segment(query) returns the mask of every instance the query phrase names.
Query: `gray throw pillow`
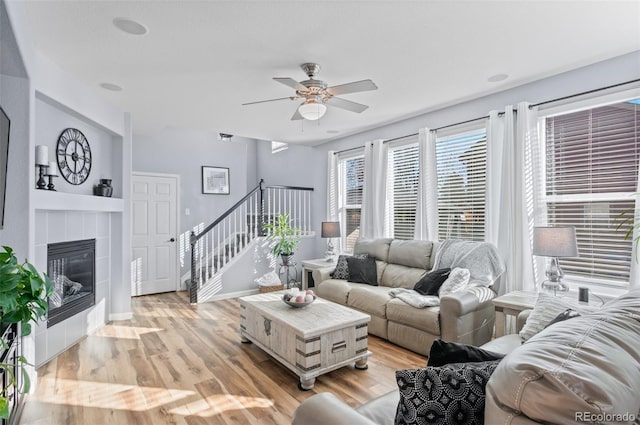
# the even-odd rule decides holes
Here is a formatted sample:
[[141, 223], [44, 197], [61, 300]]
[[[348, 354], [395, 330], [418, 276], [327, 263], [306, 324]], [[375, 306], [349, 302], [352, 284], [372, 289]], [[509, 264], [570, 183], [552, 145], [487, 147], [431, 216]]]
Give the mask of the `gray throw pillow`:
[[362, 283], [374, 286], [378, 286], [377, 281], [377, 267], [375, 258], [368, 256], [364, 258], [351, 257], [347, 258], [349, 273], [349, 282]]
[[450, 268], [444, 268], [429, 272], [428, 272], [416, 283], [413, 289], [422, 295], [438, 295], [438, 292], [443, 283], [446, 281], [450, 274], [451, 270]]

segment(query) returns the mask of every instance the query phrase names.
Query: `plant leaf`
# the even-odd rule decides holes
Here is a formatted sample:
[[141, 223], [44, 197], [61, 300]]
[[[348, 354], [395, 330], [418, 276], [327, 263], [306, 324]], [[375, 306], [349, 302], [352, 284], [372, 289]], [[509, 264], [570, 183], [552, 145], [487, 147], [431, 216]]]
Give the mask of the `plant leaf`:
[[24, 366], [22, 366], [22, 378], [23, 385], [21, 389], [21, 392], [27, 394], [30, 392], [31, 382], [30, 383], [30, 378]]
[[6, 397], [0, 397], [0, 418], [7, 419], [9, 418], [9, 406], [8, 401]]

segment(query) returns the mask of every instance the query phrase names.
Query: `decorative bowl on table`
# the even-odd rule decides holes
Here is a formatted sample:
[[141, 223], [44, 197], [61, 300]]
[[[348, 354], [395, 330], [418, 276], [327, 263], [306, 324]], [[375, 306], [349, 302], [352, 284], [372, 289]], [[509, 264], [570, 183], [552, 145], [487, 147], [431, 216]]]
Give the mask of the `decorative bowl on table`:
[[291, 288], [293, 289], [286, 290], [282, 298], [285, 303], [294, 308], [301, 308], [305, 307], [309, 305], [315, 301], [316, 297], [312, 290], [301, 291], [297, 288]]

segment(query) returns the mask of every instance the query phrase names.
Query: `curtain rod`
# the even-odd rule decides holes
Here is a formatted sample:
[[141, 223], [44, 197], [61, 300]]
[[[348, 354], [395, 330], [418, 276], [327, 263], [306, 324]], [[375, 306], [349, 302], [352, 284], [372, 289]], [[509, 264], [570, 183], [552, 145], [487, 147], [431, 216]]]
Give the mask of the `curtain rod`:
[[[637, 79], [611, 85], [604, 87], [590, 90], [574, 94], [553, 99], [533, 104], [529, 106], [530, 109], [535, 107], [576, 97], [601, 91], [639, 82], [640, 82], [640, 79]], [[436, 131], [484, 119], [489, 118], [487, 116], [480, 117], [460, 122], [443, 126], [429, 130], [432, 131]], [[420, 133], [415, 133], [384, 140], [384, 143], [395, 141], [404, 138], [418, 135]], [[334, 153], [337, 154], [362, 148], [363, 147], [356, 147], [336, 152]], [[497, 114], [500, 115], [504, 115], [504, 111]]]
[[539, 106], [568, 99], [572, 98], [601, 91], [618, 87], [634, 83], [640, 82], [640, 79], [631, 80], [626, 82], [619, 83], [604, 87], [590, 90], [570, 95], [549, 100], [530, 105], [529, 109]]

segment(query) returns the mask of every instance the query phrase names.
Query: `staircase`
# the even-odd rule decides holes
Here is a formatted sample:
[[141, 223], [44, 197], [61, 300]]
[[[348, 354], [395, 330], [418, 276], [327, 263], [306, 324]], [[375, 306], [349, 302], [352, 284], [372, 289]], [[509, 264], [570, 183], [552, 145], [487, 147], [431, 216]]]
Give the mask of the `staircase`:
[[198, 293], [209, 285], [213, 285], [237, 257], [253, 246], [257, 239], [266, 236], [263, 224], [270, 221], [274, 216], [289, 213], [294, 225], [300, 228], [302, 236], [312, 234], [310, 219], [311, 194], [314, 188], [286, 186], [265, 186], [262, 179], [258, 185], [233, 206], [200, 232], [193, 231], [190, 236], [191, 256], [191, 278], [189, 286], [190, 303], [198, 303]]

